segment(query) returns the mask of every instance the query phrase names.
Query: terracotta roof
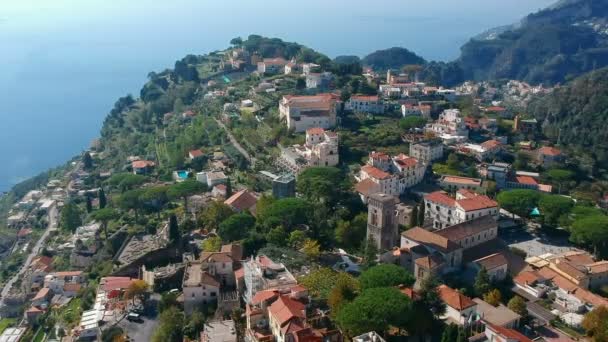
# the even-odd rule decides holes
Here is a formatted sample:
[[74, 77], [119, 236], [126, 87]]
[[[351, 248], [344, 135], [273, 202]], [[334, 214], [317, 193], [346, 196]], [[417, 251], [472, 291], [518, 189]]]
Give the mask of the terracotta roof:
[[380, 191], [379, 185], [369, 178], [367, 178], [362, 181], [357, 183], [355, 186], [355, 190], [359, 193], [365, 196], [368, 196], [373, 193]]
[[415, 260], [416, 265], [429, 270], [433, 270], [444, 263], [443, 257], [442, 259], [439, 255], [432, 254], [432, 255], [421, 257]]
[[448, 175], [444, 175], [441, 179], [442, 182], [446, 182], [450, 183], [467, 185], [480, 186], [482, 182], [481, 179], [475, 178], [464, 177]]
[[455, 242], [449, 240], [449, 239], [438, 234], [437, 233], [428, 231], [420, 227], [414, 227], [403, 232], [401, 235], [409, 239], [417, 242], [421, 244], [428, 245], [433, 248], [445, 252], [451, 251], [460, 248]]
[[250, 210], [255, 207], [257, 202], [257, 198], [251, 194], [247, 189], [238, 192], [234, 194], [224, 202], [226, 204], [239, 211]]
[[326, 131], [323, 128], [319, 127], [314, 127], [306, 130], [306, 134], [317, 135], [323, 134]]
[[493, 112], [501, 112], [506, 110], [505, 108], [497, 106], [486, 107], [486, 111]]
[[244, 267], [240, 267], [240, 268], [234, 271], [234, 274], [236, 279], [243, 278], [244, 276]]
[[282, 102], [291, 107], [303, 109], [311, 108], [329, 110], [332, 106], [339, 98], [337, 95], [325, 93], [311, 96], [305, 96], [285, 95]]
[[466, 211], [473, 211], [490, 208], [497, 207], [498, 203], [495, 201], [484, 195], [480, 195], [473, 198], [462, 199], [456, 201], [457, 205]]
[[19, 230], [17, 234], [17, 237], [22, 238], [20, 237], [24, 237], [32, 233], [32, 229], [28, 228], [23, 228]]
[[350, 97], [352, 100], [363, 101], [375, 102], [378, 101], [379, 97], [377, 95], [373, 96], [359, 95], [354, 95]]
[[292, 299], [288, 296], [280, 296], [269, 308], [269, 313], [275, 317], [281, 327], [287, 323], [294, 318], [299, 318], [304, 319], [305, 317], [304, 311], [305, 305], [297, 301]]
[[215, 262], [230, 263], [234, 261], [228, 252], [203, 252], [200, 259], [200, 262], [217, 263]]
[[569, 291], [575, 290], [577, 286], [573, 283], [553, 270], [548, 267], [543, 267], [538, 269], [537, 273], [541, 278], [549, 280], [553, 283], [558, 287], [564, 290]]
[[453, 225], [441, 230], [434, 232], [438, 235], [455, 242], [463, 240], [467, 237], [476, 235], [485, 231], [488, 231], [492, 229], [497, 229], [498, 225], [495, 219], [488, 215], [454, 225]]
[[417, 293], [415, 292], [413, 288], [404, 286], [399, 286], [398, 288], [400, 292], [412, 299], [415, 299], [419, 297]]
[[538, 273], [534, 271], [528, 270], [529, 271], [524, 271], [519, 273], [513, 280], [516, 283], [523, 286], [529, 285], [531, 286], [544, 279]]
[[67, 277], [80, 276], [84, 273], [81, 271], [64, 271], [60, 272], [55, 272], [52, 274], [58, 277]]
[[525, 342], [532, 342], [532, 340], [515, 330], [503, 327], [486, 322], [486, 329], [489, 329], [493, 331], [497, 334], [510, 341]]
[[275, 65], [283, 65], [287, 64], [287, 62], [284, 58], [278, 57], [276, 58], [265, 58], [263, 61], [264, 64]]
[[557, 259], [555, 263], [554, 263], [557, 268], [568, 275], [576, 279], [582, 279], [586, 277], [586, 273], [582, 270], [573, 265], [566, 261], [563, 261], [559, 259]]
[[201, 276], [200, 283], [201, 284], [207, 285], [220, 288], [220, 284], [213, 276], [206, 272], [202, 272]]
[[65, 291], [74, 292], [78, 292], [81, 288], [82, 287], [81, 284], [77, 283], [67, 283], [69, 284], [64, 284], [63, 289]]
[[546, 147], [543, 147], [539, 148], [538, 153], [545, 155], [552, 156], [557, 156], [561, 155], [561, 150], [557, 149], [557, 148], [545, 146]]
[[603, 260], [591, 264], [587, 264], [586, 267], [588, 268], [589, 272], [594, 274], [608, 272], [608, 262], [607, 260]]
[[415, 158], [408, 156], [404, 154], [400, 154], [394, 158], [394, 161], [400, 165], [404, 167], [412, 167], [417, 165], [419, 161]]
[[433, 203], [440, 204], [446, 206], [452, 207], [455, 206], [456, 200], [448, 195], [447, 193], [441, 191], [437, 191], [426, 195], [424, 197], [425, 200]]
[[129, 277], [103, 277], [105, 278], [101, 278], [100, 283], [101, 284], [104, 291], [109, 292], [107, 291], [126, 289], [131, 283], [134, 279], [133, 279]]
[[366, 173], [369, 177], [382, 180], [387, 179], [392, 177], [392, 175], [373, 166], [369, 165], [364, 165], [361, 169], [362, 172]]
[[143, 160], [139, 160], [137, 161], [133, 161], [132, 164], [132, 168], [142, 168], [153, 167], [155, 166], [155, 162], [151, 161]]
[[476, 303], [470, 298], [466, 296], [458, 291], [451, 288], [445, 285], [440, 285], [438, 288], [439, 295], [443, 302], [456, 310], [461, 311], [476, 305]]
[[37, 307], [33, 306], [29, 308], [26, 312], [26, 313], [31, 314], [40, 313], [45, 312]]
[[233, 244], [222, 245], [220, 252], [229, 253], [229, 254], [234, 261], [239, 261], [242, 259], [243, 249], [241, 245], [236, 243], [231, 243]]
[[390, 156], [386, 153], [382, 152], [371, 152], [369, 155], [370, 159], [374, 159], [383, 160], [387, 161], [390, 160]]
[[599, 306], [607, 306], [608, 308], [608, 300], [585, 289], [578, 287], [572, 292], [574, 296], [585, 303], [591, 304], [596, 307]]
[[516, 178], [517, 182], [521, 184], [534, 185], [538, 185], [537, 181], [532, 177], [528, 176], [516, 176]]
[[279, 296], [278, 292], [273, 290], [263, 290], [265, 291], [260, 291], [258, 292], [252, 297], [251, 302], [254, 305], [264, 302], [277, 297]]
[[40, 289], [32, 300], [38, 300], [46, 298], [48, 296], [50, 289], [45, 287], [45, 288]]
[[487, 150], [490, 150], [498, 147], [502, 144], [499, 141], [495, 140], [489, 140], [481, 144], [480, 145]]
[[198, 157], [203, 156], [203, 152], [200, 149], [190, 150], [189, 155], [193, 158], [194, 158]]
[[506, 258], [503, 254], [499, 253], [495, 253], [476, 260], [474, 262], [487, 270], [489, 270], [508, 264], [508, 262]]

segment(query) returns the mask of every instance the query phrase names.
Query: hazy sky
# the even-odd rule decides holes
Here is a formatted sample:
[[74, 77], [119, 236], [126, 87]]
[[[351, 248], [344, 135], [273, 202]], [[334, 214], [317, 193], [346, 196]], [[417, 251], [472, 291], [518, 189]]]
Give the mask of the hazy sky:
[[490, 28], [515, 22], [527, 14], [549, 5], [554, 0], [318, 0], [298, 1], [276, 0], [167, 0], [0, 0], [0, 114], [0, 192], [12, 184], [61, 163], [86, 148], [90, 140], [98, 135], [103, 119], [118, 97], [130, 93], [137, 95], [149, 71], [157, 71], [173, 67], [174, 61], [190, 53], [200, 54], [226, 47], [231, 38], [255, 33], [302, 43], [329, 55], [353, 54], [363, 56], [375, 50], [396, 46], [406, 47], [427, 59], [450, 60], [458, 56], [460, 46], [470, 38]]

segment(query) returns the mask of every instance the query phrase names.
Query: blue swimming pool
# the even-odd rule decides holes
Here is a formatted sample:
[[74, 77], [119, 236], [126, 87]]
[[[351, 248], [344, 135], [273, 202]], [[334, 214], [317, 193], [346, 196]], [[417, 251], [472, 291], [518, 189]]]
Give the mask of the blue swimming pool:
[[187, 179], [189, 174], [189, 172], [184, 170], [179, 170], [181, 171], [177, 171], [177, 174], [180, 179]]

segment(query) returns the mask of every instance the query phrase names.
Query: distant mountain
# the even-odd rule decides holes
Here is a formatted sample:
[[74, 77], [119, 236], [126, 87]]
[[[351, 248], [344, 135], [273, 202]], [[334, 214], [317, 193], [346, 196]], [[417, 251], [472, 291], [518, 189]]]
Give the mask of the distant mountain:
[[494, 29], [472, 39], [461, 48], [461, 55], [457, 62], [462, 69], [464, 79], [480, 80], [505, 78], [522, 80], [532, 83], [544, 83], [555, 84], [574, 78], [582, 74], [608, 65], [608, 0], [568, 0], [561, 1], [546, 9], [530, 15], [521, 21], [521, 25], [510, 26]]
[[390, 69], [398, 69], [406, 65], [414, 64], [417, 65], [421, 65], [426, 63], [425, 59], [412, 52], [405, 48], [399, 47], [393, 47], [388, 49], [376, 51], [366, 56], [362, 60], [362, 65], [371, 67], [376, 70], [383, 71]]
[[604, 68], [582, 76], [553, 91], [532, 101], [528, 107], [528, 113], [536, 118], [541, 124], [544, 135], [556, 143], [576, 151], [575, 155], [585, 155], [589, 157], [595, 169], [599, 168], [608, 169], [608, 130], [605, 129], [608, 125], [608, 68]]

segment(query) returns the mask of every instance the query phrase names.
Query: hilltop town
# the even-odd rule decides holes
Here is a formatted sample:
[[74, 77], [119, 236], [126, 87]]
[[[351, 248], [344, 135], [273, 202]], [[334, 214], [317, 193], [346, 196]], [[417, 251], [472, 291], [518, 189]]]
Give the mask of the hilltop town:
[[525, 110], [533, 99], [556, 91], [553, 87], [533, 86], [521, 81], [467, 82], [451, 88], [422, 78], [417, 64], [387, 70], [363, 64], [358, 59], [334, 60], [298, 44], [253, 35], [232, 40], [230, 49], [177, 60], [174, 69], [150, 74], [138, 98], [129, 95], [118, 100], [89, 148], [64, 166], [40, 176], [1, 197], [9, 205], [1, 220], [16, 237], [1, 253], [0, 341], [245, 341], [249, 342], [318, 341], [574, 341], [591, 337], [600, 342], [607, 332], [601, 325], [608, 315], [608, 187], [587, 168], [581, 155], [543, 134], [543, 124]]

